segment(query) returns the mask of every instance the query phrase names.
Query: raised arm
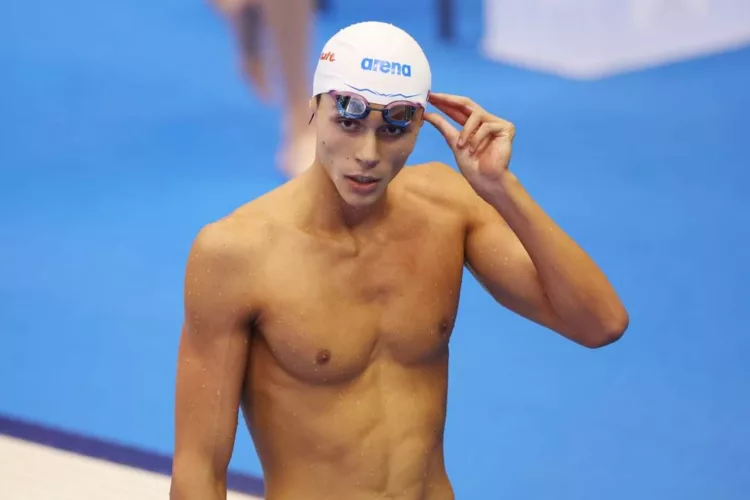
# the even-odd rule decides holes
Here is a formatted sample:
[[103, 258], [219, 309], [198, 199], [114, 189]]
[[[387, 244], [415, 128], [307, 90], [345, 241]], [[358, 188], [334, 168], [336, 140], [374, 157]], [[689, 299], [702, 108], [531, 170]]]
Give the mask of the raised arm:
[[460, 197], [466, 200], [467, 216], [466, 258], [468, 267], [498, 301], [522, 315], [554, 330], [582, 345], [594, 348], [614, 342], [624, 333], [629, 321], [627, 312], [603, 272], [593, 261], [537, 204], [509, 170], [515, 128], [513, 124], [488, 112], [469, 98], [444, 94], [432, 93], [429, 101], [462, 127], [461, 132], [439, 114], [425, 113], [424, 118], [439, 130], [452, 150], [465, 181], [456, 173], [454, 185], [463, 188]]
[[226, 479], [227, 469], [233, 450], [243, 383], [246, 370], [251, 305], [240, 277], [245, 266], [223, 222], [205, 227], [196, 238], [188, 259], [184, 287], [185, 314], [178, 355], [175, 406], [175, 447], [170, 500], [224, 500], [226, 496]]
[[628, 316], [613, 288], [602, 271], [584, 251], [539, 207], [516, 180], [508, 180], [507, 193], [497, 199], [494, 206], [484, 201], [467, 187], [465, 194], [470, 204], [466, 249], [467, 265], [477, 279], [497, 301], [509, 309], [582, 345], [592, 348], [601, 347], [617, 340], [627, 328]]

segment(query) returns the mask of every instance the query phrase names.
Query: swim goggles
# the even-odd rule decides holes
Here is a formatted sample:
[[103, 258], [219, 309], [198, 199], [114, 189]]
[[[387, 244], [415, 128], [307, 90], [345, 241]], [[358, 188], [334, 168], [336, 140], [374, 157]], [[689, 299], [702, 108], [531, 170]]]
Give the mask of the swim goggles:
[[416, 114], [421, 105], [406, 101], [399, 101], [393, 102], [382, 108], [372, 108], [369, 102], [362, 96], [345, 92], [331, 91], [330, 95], [335, 99], [339, 114], [344, 118], [360, 120], [365, 119], [371, 111], [377, 111], [382, 113], [384, 121], [392, 125], [400, 127], [404, 127], [408, 125]]

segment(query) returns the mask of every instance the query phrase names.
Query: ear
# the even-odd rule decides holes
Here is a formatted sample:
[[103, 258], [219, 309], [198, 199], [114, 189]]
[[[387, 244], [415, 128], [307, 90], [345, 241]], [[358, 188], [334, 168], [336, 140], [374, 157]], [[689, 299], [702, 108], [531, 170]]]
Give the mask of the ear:
[[308, 125], [310, 125], [315, 117], [315, 112], [317, 107], [316, 103], [317, 99], [313, 96], [308, 102], [308, 108], [312, 111], [310, 121], [309, 119]]

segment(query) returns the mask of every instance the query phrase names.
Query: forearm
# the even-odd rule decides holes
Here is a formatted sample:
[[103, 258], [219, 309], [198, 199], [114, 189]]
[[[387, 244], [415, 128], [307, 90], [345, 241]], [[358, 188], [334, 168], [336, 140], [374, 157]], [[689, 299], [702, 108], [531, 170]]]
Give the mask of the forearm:
[[618, 338], [627, 325], [627, 315], [615, 291], [602, 271], [593, 261], [544, 211], [531, 197], [514, 175], [507, 173], [499, 189], [495, 190], [488, 201], [503, 217], [523, 245], [534, 264], [546, 295], [557, 316], [584, 344], [603, 344]]

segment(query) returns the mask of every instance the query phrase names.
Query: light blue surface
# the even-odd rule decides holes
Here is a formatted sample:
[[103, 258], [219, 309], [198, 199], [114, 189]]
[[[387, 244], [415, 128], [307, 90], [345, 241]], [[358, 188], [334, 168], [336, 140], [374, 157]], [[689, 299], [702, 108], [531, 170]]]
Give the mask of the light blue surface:
[[[468, 95], [518, 125], [514, 169], [537, 200], [607, 271], [631, 312], [631, 328], [622, 342], [601, 351], [584, 350], [498, 308], [468, 276], [452, 348], [447, 461], [459, 498], [745, 500], [750, 490], [750, 365], [746, 362], [750, 341], [746, 324], [750, 210], [742, 198], [750, 181], [750, 50], [592, 83], [576, 83], [482, 61], [475, 50], [481, 27], [478, 0], [462, 3], [460, 43], [446, 48], [435, 41], [431, 0], [373, 3], [336, 1], [336, 12], [318, 23], [316, 48], [338, 28], [353, 21], [377, 18], [404, 26], [422, 42], [434, 68], [435, 90]], [[187, 248], [199, 227], [281, 182], [273, 166], [279, 119], [275, 110], [259, 105], [238, 78], [233, 43], [221, 21], [202, 3], [172, 0], [101, 3], [72, 0], [60, 3], [11, 1], [0, 6], [0, 211], [0, 310], [3, 342], [0, 351], [0, 412], [163, 452], [171, 451], [174, 368], [180, 321], [182, 275]], [[412, 161], [452, 159], [441, 138], [426, 126]], [[247, 472], [261, 472], [246, 431], [241, 431], [232, 467]]]

